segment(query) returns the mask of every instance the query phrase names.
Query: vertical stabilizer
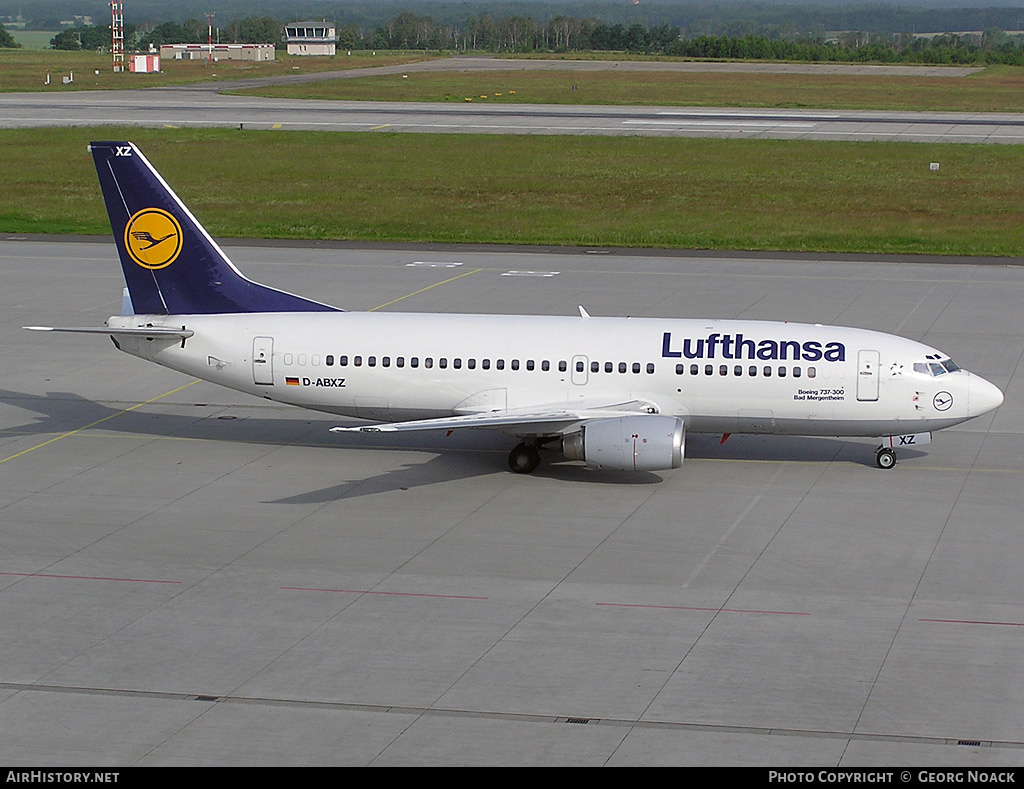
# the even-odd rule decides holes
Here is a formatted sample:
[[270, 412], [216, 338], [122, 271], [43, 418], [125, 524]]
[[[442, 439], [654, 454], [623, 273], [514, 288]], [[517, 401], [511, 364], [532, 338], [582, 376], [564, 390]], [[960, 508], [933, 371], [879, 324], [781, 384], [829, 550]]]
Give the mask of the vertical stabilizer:
[[94, 142], [88, 147], [93, 156], [130, 297], [131, 306], [137, 314], [193, 314], [334, 311], [333, 307], [252, 282], [242, 275], [135, 145], [129, 142]]

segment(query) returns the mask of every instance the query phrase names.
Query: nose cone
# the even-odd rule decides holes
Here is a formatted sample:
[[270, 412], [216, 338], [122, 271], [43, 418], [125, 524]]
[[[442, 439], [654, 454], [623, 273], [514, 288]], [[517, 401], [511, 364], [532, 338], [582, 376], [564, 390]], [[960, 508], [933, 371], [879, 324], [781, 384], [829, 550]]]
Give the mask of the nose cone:
[[993, 410], [1003, 403], [1004, 396], [1001, 390], [993, 384], [977, 375], [972, 374], [969, 381], [968, 398], [968, 409], [971, 417], [979, 416]]

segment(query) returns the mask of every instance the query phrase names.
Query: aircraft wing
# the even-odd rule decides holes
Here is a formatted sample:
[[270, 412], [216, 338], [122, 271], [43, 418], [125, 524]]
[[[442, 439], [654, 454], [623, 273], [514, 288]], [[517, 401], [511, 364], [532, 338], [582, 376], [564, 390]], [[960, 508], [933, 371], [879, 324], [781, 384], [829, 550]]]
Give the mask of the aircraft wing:
[[481, 429], [497, 429], [512, 435], [521, 436], [554, 435], [565, 432], [570, 432], [570, 428], [584, 421], [595, 419], [654, 413], [653, 404], [641, 399], [623, 402], [596, 404], [589, 406], [569, 408], [564, 403], [521, 409], [477, 413], [410, 421], [351, 427], [332, 427], [330, 432], [399, 432], [429, 430]]

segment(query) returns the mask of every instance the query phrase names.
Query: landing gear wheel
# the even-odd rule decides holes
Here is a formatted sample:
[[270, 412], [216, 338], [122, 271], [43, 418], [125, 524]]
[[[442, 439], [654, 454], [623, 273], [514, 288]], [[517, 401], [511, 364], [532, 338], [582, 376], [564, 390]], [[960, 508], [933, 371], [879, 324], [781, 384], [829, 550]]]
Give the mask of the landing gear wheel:
[[508, 458], [509, 466], [513, 472], [522, 474], [534, 471], [540, 463], [540, 456], [536, 447], [522, 443], [512, 449]]
[[894, 451], [889, 448], [880, 448], [876, 453], [876, 463], [880, 469], [890, 469], [894, 467], [896, 463], [896, 457]]

